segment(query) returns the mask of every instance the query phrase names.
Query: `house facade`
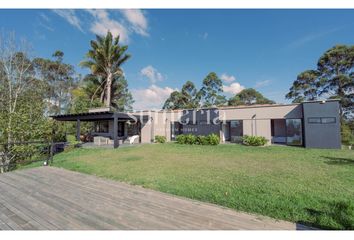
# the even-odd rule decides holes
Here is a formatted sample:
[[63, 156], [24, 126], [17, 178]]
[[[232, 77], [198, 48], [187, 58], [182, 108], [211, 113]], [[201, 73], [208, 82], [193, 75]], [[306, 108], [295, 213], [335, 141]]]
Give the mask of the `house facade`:
[[339, 105], [337, 100], [305, 102], [297, 104], [286, 104], [256, 105], [199, 109], [160, 111], [144, 111], [128, 113], [116, 113], [109, 111], [96, 111], [81, 114], [52, 116], [55, 119], [61, 121], [77, 121], [78, 127], [78, 134], [80, 134], [80, 121], [94, 121], [94, 130], [90, 133], [94, 136], [104, 136], [113, 140], [115, 146], [131, 136], [138, 135], [140, 143], [149, 143], [154, 141], [155, 135], [165, 136], [168, 141], [173, 141], [180, 134], [207, 135], [213, 133], [219, 135], [222, 143], [230, 142], [235, 143], [241, 142], [241, 138], [246, 135], [263, 136], [268, 140], [268, 144], [280, 144], [310, 148], [341, 148]]

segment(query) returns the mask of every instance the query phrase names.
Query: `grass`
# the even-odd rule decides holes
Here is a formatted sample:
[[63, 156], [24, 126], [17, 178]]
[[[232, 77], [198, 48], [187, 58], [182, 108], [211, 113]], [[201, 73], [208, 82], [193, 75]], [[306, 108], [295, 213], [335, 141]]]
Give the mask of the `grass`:
[[139, 185], [164, 192], [212, 203], [243, 211], [265, 215], [272, 217], [306, 224], [326, 229], [354, 229], [354, 152], [349, 150], [326, 150], [276, 146], [266, 147], [251, 147], [229, 144], [214, 146], [178, 145], [180, 144], [152, 144], [120, 149], [77, 149], [56, 155], [53, 164], [55, 166]]

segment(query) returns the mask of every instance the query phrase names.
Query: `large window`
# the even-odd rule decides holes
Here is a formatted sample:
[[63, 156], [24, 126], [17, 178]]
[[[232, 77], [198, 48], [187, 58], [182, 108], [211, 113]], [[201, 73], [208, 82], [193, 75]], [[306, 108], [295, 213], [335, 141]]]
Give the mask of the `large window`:
[[125, 133], [124, 135], [125, 123], [123, 122], [118, 122], [118, 137], [124, 137]]
[[231, 142], [240, 142], [242, 141], [243, 131], [243, 121], [241, 120], [233, 120], [231, 121], [230, 122], [230, 138]]
[[334, 117], [312, 117], [308, 118], [308, 123], [313, 124], [329, 124], [336, 123], [336, 118]]
[[95, 132], [100, 133], [108, 133], [109, 131], [109, 125], [108, 121], [99, 121], [94, 123], [96, 124], [93, 126], [95, 126], [94, 130], [95, 128]]
[[303, 144], [302, 141], [302, 123], [301, 119], [286, 119], [286, 124], [287, 140], [287, 144], [290, 145], [297, 145], [301, 146]]

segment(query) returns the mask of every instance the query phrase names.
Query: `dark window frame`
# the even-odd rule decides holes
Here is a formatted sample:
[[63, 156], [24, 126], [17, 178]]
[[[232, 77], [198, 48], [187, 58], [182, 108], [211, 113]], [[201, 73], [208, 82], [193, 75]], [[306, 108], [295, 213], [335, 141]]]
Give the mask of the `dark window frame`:
[[[319, 117], [309, 117], [308, 119], [308, 123], [311, 124], [321, 124], [321, 118]], [[318, 122], [316, 121], [317, 122], [313, 122], [310, 120], [318, 120]]]
[[[308, 123], [311, 124], [335, 124], [336, 122], [336, 117], [309, 117], [307, 120]], [[323, 119], [331, 119], [334, 121], [328, 122], [324, 122]], [[310, 121], [315, 119], [319, 121], [315, 122], [311, 122], [313, 121]]]
[[[321, 124], [335, 124], [336, 122], [336, 117], [321, 117]], [[323, 119], [331, 119], [335, 121], [332, 122], [323, 122]]]

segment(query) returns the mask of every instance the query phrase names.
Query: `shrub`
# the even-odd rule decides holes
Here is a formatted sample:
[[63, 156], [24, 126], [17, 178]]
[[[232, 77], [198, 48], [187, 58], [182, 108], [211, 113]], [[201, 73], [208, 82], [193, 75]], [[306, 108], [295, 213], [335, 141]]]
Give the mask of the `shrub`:
[[343, 122], [341, 125], [341, 135], [342, 143], [345, 145], [352, 145], [354, 141], [354, 137], [352, 133], [352, 131], [348, 123]]
[[194, 145], [194, 144], [199, 145], [215, 145], [219, 144], [220, 140], [219, 136], [218, 136], [215, 134], [211, 134], [207, 136], [201, 136], [203, 135], [197, 136], [196, 136], [192, 134], [185, 135], [181, 134], [183, 135], [178, 135], [176, 138], [177, 143], [181, 144], [185, 144]]
[[209, 145], [218, 145], [220, 143], [220, 139], [219, 136], [218, 136], [215, 134], [211, 134], [207, 136]]
[[165, 143], [166, 141], [166, 137], [164, 136], [156, 135], [155, 138], [155, 142], [158, 143]]
[[197, 144], [197, 138], [196, 136], [192, 134], [190, 134], [186, 135], [185, 145], [186, 144], [191, 144], [189, 145]]
[[185, 141], [186, 138], [185, 135], [181, 134], [182, 135], [177, 135], [176, 138], [176, 142], [180, 144], [185, 144], [186, 143], [186, 139]]
[[242, 137], [242, 141], [244, 145], [251, 146], [264, 146], [268, 141], [265, 137], [261, 136], [250, 136], [246, 135]]
[[199, 135], [201, 136], [197, 136], [197, 139], [196, 144], [201, 145], [208, 145], [209, 143], [208, 138], [205, 136]]

